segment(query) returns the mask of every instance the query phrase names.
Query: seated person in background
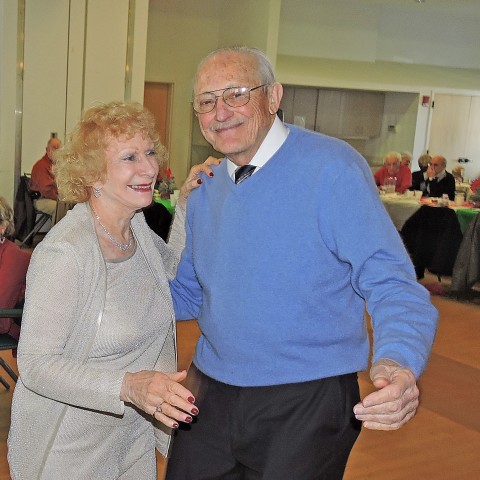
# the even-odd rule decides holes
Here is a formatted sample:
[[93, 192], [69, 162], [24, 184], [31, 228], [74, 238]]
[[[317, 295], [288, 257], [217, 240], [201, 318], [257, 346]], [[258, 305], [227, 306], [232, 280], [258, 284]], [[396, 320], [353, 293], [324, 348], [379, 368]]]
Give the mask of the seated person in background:
[[454, 178], [457, 183], [463, 183], [464, 169], [465, 168], [459, 165], [458, 165], [453, 168], [452, 169], [452, 174], [454, 177]]
[[472, 192], [476, 193], [476, 190], [479, 189], [480, 189], [480, 177], [479, 177], [471, 183], [470, 187]]
[[412, 173], [412, 184], [409, 190], [417, 190], [417, 191], [421, 190], [425, 196], [426, 192], [426, 180], [427, 176], [426, 172], [429, 165], [432, 159], [432, 157], [428, 154], [422, 154], [418, 159], [418, 165], [420, 170], [416, 171]]
[[412, 174], [408, 167], [402, 164], [400, 152], [391, 152], [387, 153], [384, 159], [384, 165], [373, 175], [377, 186], [381, 187], [384, 185], [385, 179], [391, 177], [395, 178], [395, 191], [402, 193], [412, 185]]
[[54, 177], [52, 173], [52, 164], [55, 153], [61, 146], [61, 141], [55, 137], [48, 141], [45, 155], [33, 165], [31, 175], [30, 190], [39, 192], [41, 197], [34, 201], [35, 209], [47, 213], [52, 216], [52, 223], [54, 225], [57, 205], [58, 192]]
[[406, 151], [402, 152], [401, 153], [401, 160], [402, 164], [403, 164], [410, 169], [411, 162], [412, 158], [412, 154], [410, 152]]
[[[3, 197], [0, 196], [0, 308], [15, 308], [16, 305], [22, 303], [24, 299], [26, 278], [26, 274], [30, 260], [30, 253], [20, 249], [20, 248], [7, 238], [14, 234], [14, 214], [12, 209]], [[0, 333], [5, 333], [18, 340], [20, 333], [20, 325], [16, 323], [19, 319], [5, 318], [0, 318]]]
[[447, 194], [450, 200], [454, 200], [455, 196], [455, 180], [452, 174], [446, 171], [447, 160], [442, 156], [438, 155], [433, 157], [426, 171], [426, 181], [425, 179], [427, 196], [432, 197], [442, 197], [443, 194]]

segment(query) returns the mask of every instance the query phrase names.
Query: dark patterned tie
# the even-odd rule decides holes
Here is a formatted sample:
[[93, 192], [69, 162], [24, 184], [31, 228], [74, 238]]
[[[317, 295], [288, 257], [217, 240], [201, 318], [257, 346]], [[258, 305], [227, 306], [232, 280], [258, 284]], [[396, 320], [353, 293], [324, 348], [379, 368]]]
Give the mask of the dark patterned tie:
[[243, 165], [245, 166], [238, 167], [235, 172], [235, 183], [238, 184], [240, 183], [247, 178], [252, 175], [256, 167], [257, 166], [249, 165]]

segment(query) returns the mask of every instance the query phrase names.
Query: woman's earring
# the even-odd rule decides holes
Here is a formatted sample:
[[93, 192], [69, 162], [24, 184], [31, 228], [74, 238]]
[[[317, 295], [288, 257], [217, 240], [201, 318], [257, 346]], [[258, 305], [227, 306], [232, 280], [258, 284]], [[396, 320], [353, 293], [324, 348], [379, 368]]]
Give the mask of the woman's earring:
[[99, 188], [95, 187], [93, 187], [93, 194], [95, 198], [99, 198], [101, 196], [101, 192]]

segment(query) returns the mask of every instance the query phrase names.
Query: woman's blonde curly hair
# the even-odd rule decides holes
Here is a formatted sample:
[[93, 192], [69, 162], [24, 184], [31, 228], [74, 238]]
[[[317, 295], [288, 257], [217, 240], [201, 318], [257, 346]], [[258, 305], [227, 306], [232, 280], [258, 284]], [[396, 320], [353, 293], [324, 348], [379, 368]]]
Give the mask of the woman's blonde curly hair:
[[64, 147], [57, 151], [53, 164], [53, 171], [61, 200], [68, 202], [85, 202], [90, 198], [94, 182], [102, 182], [106, 181], [107, 165], [105, 153], [108, 143], [113, 139], [129, 139], [139, 134], [153, 142], [159, 167], [167, 161], [167, 151], [161, 143], [160, 138], [153, 115], [139, 103], [112, 102], [107, 104], [101, 104], [93, 107], [84, 112], [81, 120], [70, 134]]

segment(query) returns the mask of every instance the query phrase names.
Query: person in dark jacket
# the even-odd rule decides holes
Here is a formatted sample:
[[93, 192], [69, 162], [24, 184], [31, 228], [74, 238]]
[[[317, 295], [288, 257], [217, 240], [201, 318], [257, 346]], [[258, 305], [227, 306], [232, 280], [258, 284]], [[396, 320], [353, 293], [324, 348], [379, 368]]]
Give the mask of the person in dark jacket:
[[443, 194], [447, 194], [450, 200], [454, 200], [455, 196], [455, 180], [452, 174], [446, 171], [447, 160], [442, 156], [438, 155], [433, 157], [426, 171], [427, 176], [426, 181], [426, 185], [427, 195], [430, 197], [442, 197]]

